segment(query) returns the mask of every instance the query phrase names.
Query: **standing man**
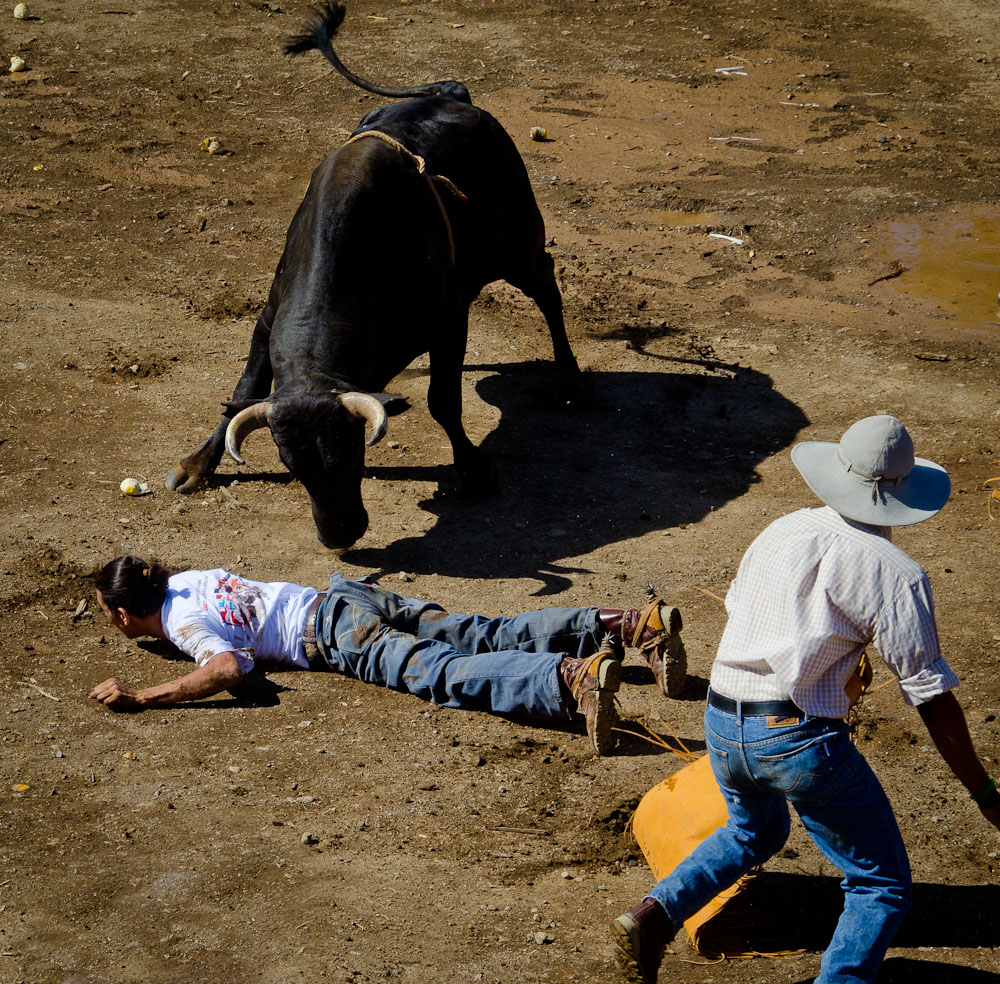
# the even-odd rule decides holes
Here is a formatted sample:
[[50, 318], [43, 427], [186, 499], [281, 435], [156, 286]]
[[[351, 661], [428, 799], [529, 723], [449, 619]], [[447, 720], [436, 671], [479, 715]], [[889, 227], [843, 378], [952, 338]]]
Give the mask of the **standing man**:
[[596, 754], [607, 755], [617, 745], [615, 696], [620, 686], [623, 641], [639, 649], [648, 661], [662, 690], [685, 664], [679, 612], [656, 597], [641, 609], [552, 608], [499, 618], [445, 612], [440, 605], [402, 597], [383, 588], [333, 575], [325, 592], [286, 582], [257, 582], [220, 569], [175, 572], [133, 556], [121, 556], [108, 563], [96, 576], [97, 601], [110, 622], [128, 638], [147, 636], [169, 640], [199, 664], [191, 673], [156, 686], [136, 690], [111, 677], [94, 687], [89, 696], [117, 710], [138, 710], [200, 699], [235, 687], [259, 660], [302, 669], [331, 669], [370, 683], [409, 692], [444, 706], [476, 709], [543, 720], [568, 720], [575, 712], [583, 717]]
[[852, 701], [845, 690], [867, 645], [873, 644], [897, 678], [905, 703], [916, 707], [939, 752], [988, 821], [1000, 829], [1000, 795], [975, 754], [961, 708], [951, 691], [959, 682], [939, 650], [931, 588], [923, 568], [890, 542], [892, 527], [918, 523], [935, 515], [950, 497], [950, 481], [944, 468], [914, 456], [912, 440], [899, 419], [886, 415], [862, 419], [847, 430], [839, 443], [809, 442], [793, 447], [792, 461], [826, 508], [802, 509], [772, 523], [747, 550], [725, 601], [729, 617], [712, 671], [704, 726], [712, 769], [728, 806], [729, 820], [653, 888], [647, 898], [611, 924], [619, 963], [629, 980], [655, 983], [663, 951], [687, 918], [781, 848], [789, 832], [788, 802], [793, 806], [820, 852], [843, 872], [844, 908], [815, 984], [872, 982], [912, 898], [908, 858], [889, 802], [875, 774], [852, 743], [845, 719]]

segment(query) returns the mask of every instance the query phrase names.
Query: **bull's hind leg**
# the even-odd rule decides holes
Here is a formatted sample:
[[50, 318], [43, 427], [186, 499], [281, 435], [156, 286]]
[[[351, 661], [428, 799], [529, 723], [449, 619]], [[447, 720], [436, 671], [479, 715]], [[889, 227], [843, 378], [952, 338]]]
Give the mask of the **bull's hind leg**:
[[532, 268], [507, 280], [534, 301], [543, 315], [549, 328], [556, 365], [567, 380], [575, 379], [581, 373], [569, 344], [565, 328], [561, 295], [555, 279], [553, 258], [546, 250], [540, 248]]

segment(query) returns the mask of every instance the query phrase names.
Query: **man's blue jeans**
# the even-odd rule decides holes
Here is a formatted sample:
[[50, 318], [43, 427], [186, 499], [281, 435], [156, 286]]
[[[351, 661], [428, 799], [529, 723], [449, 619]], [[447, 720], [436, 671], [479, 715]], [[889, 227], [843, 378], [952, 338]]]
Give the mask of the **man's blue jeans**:
[[330, 578], [330, 589], [317, 614], [317, 645], [331, 669], [364, 681], [405, 691], [444, 706], [478, 709], [542, 719], [568, 715], [568, 708], [560, 685], [559, 664], [564, 656], [581, 657], [596, 653], [602, 633], [595, 608], [569, 609], [553, 608], [502, 618], [447, 613], [440, 605], [404, 598], [380, 587], [344, 579], [337, 573]]
[[816, 984], [842, 984], [873, 981], [887, 949], [911, 903], [911, 878], [907, 856], [890, 804], [876, 776], [851, 741], [844, 721], [808, 717], [793, 727], [769, 728], [765, 717], [727, 713], [708, 704], [705, 716], [705, 734], [712, 767], [728, 807], [730, 819], [650, 891], [677, 927], [751, 868], [764, 862], [784, 845], [790, 829], [787, 802], [794, 806], [811, 838], [828, 860], [843, 872], [844, 909], [831, 942], [824, 954]]

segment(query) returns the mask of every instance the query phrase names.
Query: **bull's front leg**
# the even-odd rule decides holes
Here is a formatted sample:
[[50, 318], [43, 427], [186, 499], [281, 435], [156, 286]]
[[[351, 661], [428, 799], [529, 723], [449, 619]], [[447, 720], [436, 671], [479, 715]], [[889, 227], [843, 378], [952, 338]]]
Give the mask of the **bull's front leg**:
[[462, 408], [461, 379], [464, 361], [467, 315], [463, 315], [465, 325], [460, 341], [430, 353], [430, 381], [428, 391], [428, 407], [432, 416], [444, 429], [452, 446], [455, 467], [458, 473], [463, 493], [475, 498], [486, 497], [496, 490], [499, 480], [499, 472], [491, 455], [471, 443], [461, 421]]
[[[220, 422], [206, 441], [198, 449], [175, 464], [169, 473], [165, 482], [167, 489], [184, 494], [192, 493], [202, 487], [214, 473], [220, 461], [224, 450], [226, 430], [230, 420], [239, 408], [228, 407], [224, 413]], [[269, 395], [272, 381], [272, 369], [269, 351], [270, 330], [274, 311], [269, 303], [256, 322], [245, 368], [234, 390], [231, 404], [237, 404], [241, 401], [265, 398]]]

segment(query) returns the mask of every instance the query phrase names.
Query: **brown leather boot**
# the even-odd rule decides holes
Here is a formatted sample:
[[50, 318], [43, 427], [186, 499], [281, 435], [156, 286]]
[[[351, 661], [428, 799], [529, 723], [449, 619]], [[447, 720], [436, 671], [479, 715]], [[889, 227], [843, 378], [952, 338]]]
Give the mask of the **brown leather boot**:
[[675, 937], [675, 930], [664, 909], [653, 898], [646, 898], [641, 903], [619, 917], [611, 924], [612, 934], [616, 947], [616, 961], [628, 980], [634, 984], [656, 984], [660, 964], [665, 946]]
[[601, 624], [613, 637], [621, 638], [626, 644], [639, 649], [649, 664], [662, 693], [668, 697], [678, 697], [683, 692], [687, 677], [687, 658], [681, 637], [682, 621], [679, 609], [668, 605], [661, 597], [655, 596], [641, 609], [613, 610], [599, 610], [598, 617]]
[[615, 695], [619, 689], [621, 678], [621, 664], [615, 657], [611, 649], [602, 647], [600, 651], [587, 658], [564, 657], [559, 667], [562, 679], [576, 703], [578, 712], [585, 716], [587, 733], [598, 756], [610, 754], [616, 746], [617, 737], [613, 729], [617, 727], [619, 721], [615, 703]]

